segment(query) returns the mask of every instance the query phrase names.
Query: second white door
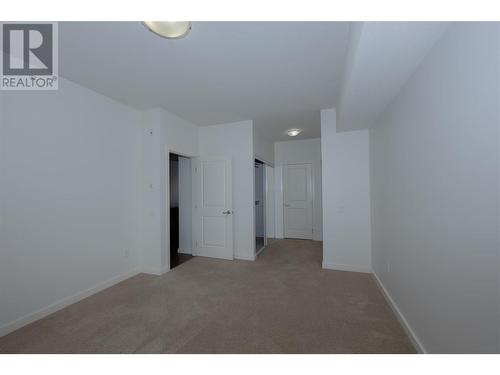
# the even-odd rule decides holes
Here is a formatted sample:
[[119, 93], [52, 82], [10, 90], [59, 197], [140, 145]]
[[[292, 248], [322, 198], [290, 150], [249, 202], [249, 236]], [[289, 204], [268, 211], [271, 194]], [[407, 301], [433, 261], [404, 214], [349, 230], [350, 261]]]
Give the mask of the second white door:
[[312, 164], [294, 164], [292, 165], [285, 165], [283, 171], [284, 215], [284, 236], [288, 238], [309, 239], [313, 239], [313, 193], [312, 168]]
[[233, 226], [232, 203], [232, 188], [231, 159], [222, 158], [203, 158], [195, 159], [193, 169], [193, 255], [229, 259], [233, 259]]

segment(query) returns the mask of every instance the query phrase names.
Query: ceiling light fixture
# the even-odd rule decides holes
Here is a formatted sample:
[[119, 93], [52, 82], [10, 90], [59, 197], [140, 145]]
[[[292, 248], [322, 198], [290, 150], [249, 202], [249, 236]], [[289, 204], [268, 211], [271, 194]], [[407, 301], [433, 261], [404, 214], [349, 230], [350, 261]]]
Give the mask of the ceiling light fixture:
[[302, 129], [288, 129], [286, 132], [288, 136], [293, 137], [297, 136], [298, 135], [302, 132]]
[[177, 39], [182, 38], [188, 34], [191, 28], [191, 22], [179, 21], [180, 22], [157, 21], [144, 21], [143, 24], [152, 32], [156, 34], [161, 37], [171, 39]]

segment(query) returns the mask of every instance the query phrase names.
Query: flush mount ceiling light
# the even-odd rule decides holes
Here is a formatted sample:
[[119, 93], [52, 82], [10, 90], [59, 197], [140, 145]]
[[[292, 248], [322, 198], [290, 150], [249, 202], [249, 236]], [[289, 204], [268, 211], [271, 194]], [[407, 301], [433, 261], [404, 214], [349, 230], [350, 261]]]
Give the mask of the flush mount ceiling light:
[[171, 39], [178, 39], [183, 37], [187, 35], [191, 28], [191, 22], [179, 21], [180, 22], [157, 21], [144, 21], [143, 24], [152, 32], [156, 34], [161, 37]]
[[288, 136], [294, 137], [298, 135], [302, 132], [302, 129], [288, 129], [286, 132]]

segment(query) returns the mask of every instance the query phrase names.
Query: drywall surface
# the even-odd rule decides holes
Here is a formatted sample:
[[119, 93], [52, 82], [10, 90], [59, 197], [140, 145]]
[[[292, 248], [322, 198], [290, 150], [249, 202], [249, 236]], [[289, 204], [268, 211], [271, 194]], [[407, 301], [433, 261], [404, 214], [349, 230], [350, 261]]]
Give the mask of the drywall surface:
[[254, 156], [258, 159], [272, 166], [274, 163], [274, 143], [270, 141], [264, 136], [261, 134], [263, 130], [256, 129], [255, 125], [253, 128], [253, 144]]
[[191, 159], [183, 157], [179, 157], [179, 233], [179, 252], [188, 254], [192, 254], [192, 180]]
[[255, 256], [254, 215], [254, 168], [253, 145], [253, 121], [242, 121], [242, 122], [208, 126], [199, 128], [199, 153], [201, 157], [222, 156], [231, 158], [232, 162], [233, 186], [233, 228], [234, 258], [252, 260]]
[[135, 273], [140, 243], [140, 129], [138, 123], [138, 112], [101, 95], [61, 78], [58, 91], [35, 92], [31, 91], [1, 92], [0, 132], [0, 221], [0, 334], [8, 332], [80, 298]]
[[339, 108], [337, 112], [337, 130], [342, 131], [368, 129], [387, 106], [394, 98], [428, 52], [441, 36], [448, 26], [447, 22], [354, 22], [351, 27], [351, 38], [347, 55], [343, 86]]
[[153, 109], [142, 112], [141, 120], [142, 130], [143, 203], [142, 222], [143, 249], [141, 259], [142, 271], [153, 274], [160, 274], [165, 272], [170, 268], [169, 263], [169, 235], [170, 227], [169, 212], [166, 208], [169, 187], [166, 183], [167, 177], [169, 175], [168, 153], [173, 152], [180, 155], [193, 156], [198, 155], [198, 127], [162, 109]]
[[499, 231], [499, 86], [500, 69], [499, 48], [499, 25], [492, 23], [459, 23], [452, 26], [429, 54], [395, 100], [370, 131], [373, 231], [373, 264], [374, 270], [413, 331], [423, 350], [433, 353], [478, 353], [499, 352]]
[[321, 110], [321, 134], [323, 209], [323, 267], [327, 268], [351, 271], [370, 272], [371, 268], [371, 233], [370, 210], [370, 179], [369, 156], [369, 135], [367, 130], [362, 130], [337, 133], [336, 128], [336, 114], [335, 109]]
[[282, 179], [283, 165], [292, 164], [311, 163], [313, 168], [313, 181], [314, 185], [313, 208], [313, 240], [322, 241], [322, 195], [321, 156], [321, 139], [307, 139], [305, 140], [300, 140], [281, 142], [276, 142], [274, 146], [275, 150], [275, 214], [276, 218], [275, 223], [276, 238], [283, 238], [284, 229], [283, 226], [283, 184]]

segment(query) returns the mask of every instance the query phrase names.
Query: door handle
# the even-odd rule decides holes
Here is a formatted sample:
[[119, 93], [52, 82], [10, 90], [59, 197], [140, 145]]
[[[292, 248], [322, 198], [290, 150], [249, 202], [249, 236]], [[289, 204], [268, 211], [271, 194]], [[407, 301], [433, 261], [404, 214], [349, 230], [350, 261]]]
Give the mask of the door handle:
[[290, 207], [290, 204], [285, 203], [284, 206], [286, 207]]
[[223, 211], [222, 214], [227, 215], [231, 214], [231, 211], [229, 210], [225, 211]]

